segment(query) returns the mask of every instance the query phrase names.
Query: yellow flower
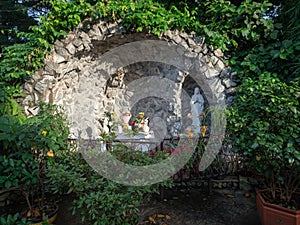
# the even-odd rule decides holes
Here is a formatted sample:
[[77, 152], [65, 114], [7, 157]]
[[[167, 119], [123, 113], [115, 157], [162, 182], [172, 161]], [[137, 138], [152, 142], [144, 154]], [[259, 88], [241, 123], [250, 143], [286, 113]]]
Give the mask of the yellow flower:
[[139, 118], [142, 119], [144, 118], [144, 112], [139, 112]]
[[50, 157], [54, 157], [54, 152], [51, 150], [50, 149], [47, 153], [47, 156]]
[[46, 136], [47, 132], [46, 130], [42, 130], [42, 132], [41, 132], [43, 136]]
[[201, 126], [202, 133], [202, 137], [206, 137], [205, 136], [207, 130], [207, 126]]
[[190, 128], [189, 127], [185, 130], [187, 131], [187, 135], [191, 138], [195, 135], [194, 134]]

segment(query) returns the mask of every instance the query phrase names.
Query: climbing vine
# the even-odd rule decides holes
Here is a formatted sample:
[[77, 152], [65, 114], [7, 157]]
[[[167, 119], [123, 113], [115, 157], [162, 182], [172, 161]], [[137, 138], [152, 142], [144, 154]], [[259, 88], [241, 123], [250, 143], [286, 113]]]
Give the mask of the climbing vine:
[[[130, 0], [119, 1], [115, 0], [102, 0], [98, 1], [92, 0], [72, 0], [68, 1], [54, 0], [48, 0], [50, 7], [50, 11], [45, 17], [41, 17], [38, 25], [32, 27], [27, 33], [23, 32], [18, 33], [20, 39], [24, 40], [24, 43], [12, 45], [4, 48], [1, 56], [0, 75], [1, 96], [6, 96], [0, 98], [0, 104], [8, 99], [15, 98], [22, 83], [27, 79], [39, 68], [43, 66], [43, 61], [51, 49], [55, 40], [62, 39], [69, 31], [73, 29], [86, 18], [92, 18], [92, 23], [100, 20], [109, 21], [117, 21], [126, 27], [128, 31], [141, 32], [150, 32], [158, 36], [165, 31], [177, 29], [195, 33], [200, 36], [205, 36], [208, 44], [221, 48], [228, 56], [230, 64], [243, 76], [251, 75], [256, 76], [263, 71], [279, 72], [284, 77], [296, 72], [300, 64], [296, 56], [299, 52], [300, 47], [299, 41], [280, 40], [276, 41], [280, 37], [283, 28], [280, 21], [275, 23], [276, 14], [274, 12], [275, 6], [270, 3], [271, 0], [258, 1], [244, 0], [235, 5], [234, 1], [224, 0], [182, 1], [154, 0], [142, 0], [138, 1]], [[293, 65], [287, 64], [288, 60], [292, 61]]]
[[261, 3], [246, 1], [238, 7], [225, 0], [202, 1], [197, 4], [190, 6], [184, 2], [176, 3], [165, 1], [146, 0], [136, 1], [131, 0], [119, 1], [115, 0], [107, 1], [101, 0], [92, 4], [84, 0], [63, 1], [57, 0], [50, 0], [51, 9], [46, 17], [41, 17], [38, 25], [31, 27], [29, 33], [19, 33], [19, 37], [24, 40], [24, 44], [18, 44], [5, 48], [2, 54], [2, 58], [0, 70], [1, 75], [0, 82], [15, 85], [23, 81], [41, 66], [46, 55], [55, 40], [63, 38], [66, 34], [86, 18], [89, 17], [95, 20], [107, 20], [114, 21], [119, 20], [127, 29], [131, 30], [149, 32], [159, 35], [163, 32], [170, 29], [176, 29], [188, 31], [194, 31], [199, 35], [203, 35], [207, 37], [208, 43], [226, 50], [236, 48], [243, 40], [255, 42], [263, 35], [266, 35], [271, 32], [273, 27], [271, 20], [264, 19], [261, 15], [266, 12], [267, 8], [271, 6], [266, 0]]

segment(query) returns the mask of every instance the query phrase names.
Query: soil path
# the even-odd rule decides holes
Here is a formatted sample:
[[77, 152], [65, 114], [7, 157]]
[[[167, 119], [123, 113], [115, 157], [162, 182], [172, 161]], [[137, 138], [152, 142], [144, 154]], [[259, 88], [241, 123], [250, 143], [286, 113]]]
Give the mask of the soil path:
[[[208, 196], [207, 193], [202, 190], [196, 189], [190, 189], [174, 190], [164, 190], [163, 199], [153, 198], [150, 202], [146, 203], [140, 207], [141, 225], [148, 224], [163, 225], [261, 225], [257, 212], [255, 202], [255, 197], [254, 193], [250, 193], [250, 196], [245, 197], [245, 192], [241, 191], [227, 190], [215, 190], [212, 195]], [[68, 196], [63, 198], [60, 204], [60, 208], [55, 225], [89, 225], [81, 220], [79, 215], [72, 216], [71, 212], [72, 199]]]

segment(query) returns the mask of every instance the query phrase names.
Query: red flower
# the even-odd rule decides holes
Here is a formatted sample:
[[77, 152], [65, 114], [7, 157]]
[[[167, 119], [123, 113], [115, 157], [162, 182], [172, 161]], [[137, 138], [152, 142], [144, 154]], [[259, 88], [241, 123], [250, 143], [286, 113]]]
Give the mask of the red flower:
[[151, 151], [149, 155], [150, 158], [154, 158], [156, 153], [154, 152], [156, 151]]

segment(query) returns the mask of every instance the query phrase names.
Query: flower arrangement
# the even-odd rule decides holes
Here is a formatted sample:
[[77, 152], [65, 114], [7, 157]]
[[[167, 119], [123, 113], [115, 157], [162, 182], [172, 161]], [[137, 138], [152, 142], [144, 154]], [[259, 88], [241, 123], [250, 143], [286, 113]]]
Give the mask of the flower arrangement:
[[145, 118], [145, 116], [144, 112], [139, 112], [137, 117], [133, 118], [130, 122], [129, 124], [131, 125], [132, 129], [133, 130], [139, 132], [144, 132], [148, 133], [149, 132], [149, 128], [148, 123], [149, 123], [148, 118]]
[[105, 114], [106, 118], [98, 121], [101, 123], [103, 131], [101, 135], [105, 136], [108, 134], [114, 134], [116, 130], [119, 134], [124, 132], [126, 133], [135, 135], [142, 132], [145, 133], [149, 133], [150, 129], [148, 125], [149, 123], [149, 119], [144, 117], [145, 116], [144, 112], [139, 112], [137, 117], [132, 117], [132, 113], [125, 111], [127, 112], [122, 113], [119, 119], [116, 118], [116, 113], [106, 112]]

